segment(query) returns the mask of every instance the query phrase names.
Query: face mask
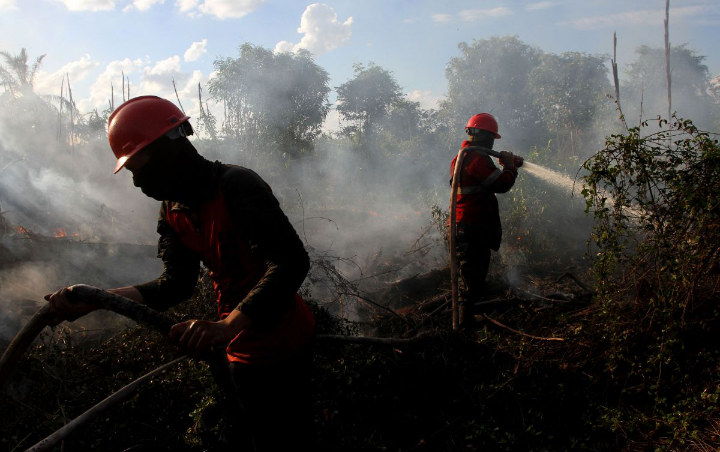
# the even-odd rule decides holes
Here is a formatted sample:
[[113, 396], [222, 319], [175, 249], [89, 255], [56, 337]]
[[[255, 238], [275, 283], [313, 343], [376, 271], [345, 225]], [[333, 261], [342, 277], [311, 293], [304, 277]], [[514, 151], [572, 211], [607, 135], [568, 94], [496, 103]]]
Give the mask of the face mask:
[[140, 189], [144, 194], [157, 200], [182, 201], [186, 198], [189, 191], [188, 176], [192, 165], [183, 158], [183, 153], [179, 151], [168, 142], [154, 143], [146, 152], [151, 156], [144, 165], [133, 172], [133, 184]]
[[173, 181], [169, 176], [168, 171], [149, 171], [142, 167], [141, 171], [137, 171], [133, 176], [133, 184], [140, 189], [146, 195], [159, 201], [168, 200], [175, 200], [173, 195], [175, 191], [173, 185]]

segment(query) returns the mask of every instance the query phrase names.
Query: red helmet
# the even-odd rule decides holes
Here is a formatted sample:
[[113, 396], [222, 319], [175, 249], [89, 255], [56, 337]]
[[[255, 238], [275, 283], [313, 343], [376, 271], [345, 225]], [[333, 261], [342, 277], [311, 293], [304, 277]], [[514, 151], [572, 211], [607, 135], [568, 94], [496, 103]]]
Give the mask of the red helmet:
[[499, 139], [502, 137], [498, 134], [498, 125], [496, 120], [491, 114], [485, 113], [481, 113], [473, 116], [469, 119], [465, 129], [477, 129], [486, 131], [490, 132], [494, 134], [494, 138]]
[[109, 116], [108, 127], [108, 140], [117, 160], [114, 172], [117, 173], [125, 164], [127, 160], [152, 142], [161, 137], [169, 131], [187, 121], [189, 117], [171, 102], [156, 96], [141, 96], [128, 100], [121, 105]]

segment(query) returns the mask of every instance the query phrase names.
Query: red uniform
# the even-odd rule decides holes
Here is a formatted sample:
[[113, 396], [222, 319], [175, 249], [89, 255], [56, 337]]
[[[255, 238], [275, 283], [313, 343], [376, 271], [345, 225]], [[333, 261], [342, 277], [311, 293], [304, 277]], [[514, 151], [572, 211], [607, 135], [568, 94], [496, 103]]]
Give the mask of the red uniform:
[[163, 201], [158, 222], [159, 252], [164, 264], [163, 275], [155, 280], [136, 286], [150, 307], [163, 309], [190, 297], [197, 282], [201, 262], [209, 271], [215, 289], [218, 315], [222, 319], [237, 308], [252, 319], [251, 325], [240, 332], [225, 348], [239, 400], [244, 409], [241, 415], [224, 433], [235, 449], [264, 451], [287, 450], [299, 444], [310, 451], [313, 431], [310, 394], [310, 378], [312, 366], [312, 346], [315, 322], [309, 307], [297, 293], [309, 269], [309, 258], [302, 242], [267, 185], [256, 173], [246, 168], [198, 159], [192, 166], [197, 173], [196, 179], [185, 178], [193, 184], [198, 195], [187, 204]]
[[[463, 163], [463, 167], [460, 172], [456, 205], [456, 222], [464, 226], [471, 226], [473, 230], [485, 237], [488, 247], [498, 251], [502, 236], [498, 204], [495, 193], [505, 193], [514, 185], [517, 175], [517, 169], [502, 170], [495, 166], [490, 157], [479, 148], [467, 150]], [[450, 175], [454, 174], [456, 156], [452, 161], [450, 167]], [[465, 148], [471, 146], [471, 142], [466, 141], [461, 145]]]
[[[209, 270], [217, 298], [217, 308], [220, 319], [227, 317], [261, 280], [267, 267], [257, 255], [253, 255], [246, 241], [231, 220], [222, 191], [218, 190], [218, 196], [193, 211], [173, 203], [165, 205], [165, 218], [187, 248], [198, 255]], [[306, 303], [297, 293], [290, 297], [286, 295], [281, 313], [270, 328], [259, 328], [251, 327], [241, 332], [231, 341], [226, 350], [229, 361], [251, 364], [266, 363], [287, 358], [303, 348], [314, 331], [314, 318]]]
[[[460, 272], [465, 288], [460, 300], [461, 322], [472, 320], [474, 303], [481, 299], [490, 262], [491, 250], [498, 251], [502, 236], [502, 232], [499, 214], [498, 202], [495, 193], [506, 193], [514, 184], [517, 174], [517, 169], [499, 169], [481, 147], [473, 147], [471, 142], [465, 141], [461, 147], [468, 148], [459, 173], [458, 190], [456, 201], [456, 233], [457, 241], [456, 250], [458, 257]], [[451, 175], [454, 175], [457, 155], [450, 164]]]

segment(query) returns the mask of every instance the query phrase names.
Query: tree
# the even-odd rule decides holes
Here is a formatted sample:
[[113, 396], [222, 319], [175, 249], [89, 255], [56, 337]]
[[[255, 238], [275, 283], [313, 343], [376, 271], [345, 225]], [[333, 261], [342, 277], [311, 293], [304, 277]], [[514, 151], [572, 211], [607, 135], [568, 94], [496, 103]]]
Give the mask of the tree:
[[23, 47], [18, 55], [13, 55], [6, 51], [0, 51], [0, 55], [4, 61], [4, 64], [0, 66], [0, 81], [7, 91], [14, 97], [25, 95], [33, 92], [33, 87], [34, 79], [41, 63], [45, 56], [45, 53], [39, 57], [33, 62], [32, 66], [28, 66], [28, 55], [26, 49]]
[[372, 126], [385, 117], [391, 108], [402, 100], [402, 93], [400, 87], [390, 72], [371, 62], [367, 68], [362, 64], [354, 64], [354, 78], [337, 87], [338, 101], [337, 110], [345, 121], [356, 121], [358, 130], [362, 135], [371, 130]]
[[612, 91], [608, 75], [608, 70], [602, 57], [589, 55], [577, 52], [568, 52], [561, 55], [553, 54], [543, 54], [540, 59], [540, 64], [531, 71], [529, 78], [530, 91], [533, 103], [538, 110], [545, 125], [550, 132], [555, 134], [560, 153], [567, 157], [577, 155], [580, 146], [587, 146], [584, 137], [591, 132], [596, 124], [598, 115], [606, 119], [612, 110], [612, 101], [607, 97]]
[[[23, 47], [18, 55], [14, 55], [6, 51], [0, 51], [0, 56], [3, 62], [0, 66], [0, 84], [6, 89], [0, 98], [5, 111], [0, 111], [3, 120], [20, 128], [22, 123], [30, 127], [41, 126], [48, 129], [54, 122], [57, 129], [57, 139], [65, 139], [72, 145], [80, 135], [87, 135], [83, 138], [95, 136], [98, 130], [105, 134], [104, 124], [101, 129], [96, 128], [96, 124], [87, 123], [78, 110], [72, 97], [69, 76], [65, 75], [62, 80], [59, 95], [37, 95], [34, 91], [34, 81], [45, 54], [35, 59], [33, 63], [29, 64], [27, 51]], [[92, 116], [88, 121], [95, 120]]]
[[329, 77], [326, 71], [315, 64], [310, 53], [304, 50], [293, 53], [279, 53], [246, 43], [240, 47], [240, 56], [215, 61], [216, 76], [208, 82], [208, 89], [212, 98], [223, 103], [225, 108], [224, 133], [239, 140], [253, 151], [271, 144], [279, 146], [285, 152], [295, 154], [308, 150], [314, 140], [321, 132], [321, 127], [329, 109], [327, 98], [330, 89], [328, 85]]
[[[681, 116], [693, 119], [695, 123], [704, 128], [715, 122], [718, 115], [718, 109], [707, 92], [711, 85], [708, 68], [703, 62], [706, 57], [698, 55], [684, 45], [670, 48], [672, 109]], [[667, 116], [667, 84], [665, 50], [641, 45], [636, 51], [637, 58], [629, 67], [627, 73], [629, 78], [624, 87], [625, 97], [623, 104], [627, 117], [648, 117]]]
[[420, 124], [423, 113], [419, 103], [401, 98], [389, 107], [384, 121], [377, 126], [378, 129], [391, 135], [393, 140], [406, 140], [421, 135], [423, 131], [420, 126]]
[[542, 55], [541, 51], [522, 42], [515, 36], [510, 37], [493, 37], [488, 39], [474, 40], [472, 44], [462, 43], [458, 45], [461, 55], [450, 60], [446, 69], [446, 76], [448, 80], [448, 96], [441, 106], [447, 113], [449, 118], [461, 131], [469, 117], [476, 113], [487, 112], [497, 117], [504, 140], [519, 143], [522, 137], [527, 137], [533, 145], [545, 136], [538, 106], [532, 103], [529, 84], [529, 76], [533, 69], [538, 66]]

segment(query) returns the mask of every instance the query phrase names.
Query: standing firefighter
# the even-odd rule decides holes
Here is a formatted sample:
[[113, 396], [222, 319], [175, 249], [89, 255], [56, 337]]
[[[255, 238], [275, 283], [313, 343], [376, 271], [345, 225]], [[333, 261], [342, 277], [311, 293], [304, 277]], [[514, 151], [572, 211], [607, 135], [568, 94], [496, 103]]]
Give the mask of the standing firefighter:
[[[162, 202], [157, 227], [159, 235], [159, 254], [164, 264], [163, 275], [151, 281], [110, 291], [159, 310], [167, 309], [191, 296], [198, 280], [201, 262], [209, 271], [215, 291], [219, 321], [191, 320], [175, 324], [170, 331], [170, 337], [189, 353], [196, 354], [216, 345], [225, 350], [243, 414], [231, 416], [241, 419], [241, 426], [236, 425], [226, 432], [234, 449], [271, 451], [307, 448], [312, 438], [309, 383], [312, 352], [310, 347], [315, 325], [312, 313], [297, 292], [309, 269], [309, 258], [301, 241], [266, 183], [251, 169], [205, 160], [186, 137], [193, 132], [186, 115], [169, 101], [153, 96], [143, 96], [129, 100], [116, 109], [109, 118], [108, 134], [110, 145], [117, 159], [115, 174], [124, 167], [132, 173], [134, 184], [146, 195]], [[74, 319], [93, 309], [89, 305], [69, 303], [66, 288], [46, 296], [56, 315], [56, 322]], [[240, 428], [250, 435], [237, 435]]]
[[[459, 263], [459, 268], [465, 288], [458, 300], [458, 319], [461, 327], [468, 326], [474, 319], [474, 304], [481, 299], [490, 262], [491, 250], [498, 251], [502, 236], [498, 204], [495, 193], [505, 193], [514, 185], [517, 175], [517, 167], [522, 166], [522, 159], [506, 151], [498, 153], [492, 150], [495, 139], [499, 139], [497, 120], [489, 113], [480, 113], [471, 117], [464, 129], [469, 138], [461, 144], [463, 149], [459, 155], [464, 155], [457, 173], [457, 193], [455, 199], [455, 250]], [[455, 173], [456, 156], [450, 164], [451, 187]], [[489, 156], [496, 155], [503, 170], [497, 168]]]

